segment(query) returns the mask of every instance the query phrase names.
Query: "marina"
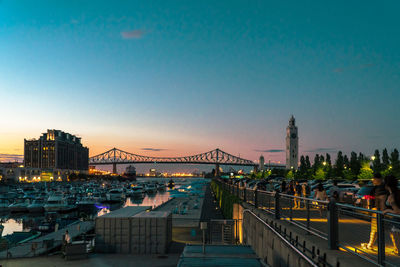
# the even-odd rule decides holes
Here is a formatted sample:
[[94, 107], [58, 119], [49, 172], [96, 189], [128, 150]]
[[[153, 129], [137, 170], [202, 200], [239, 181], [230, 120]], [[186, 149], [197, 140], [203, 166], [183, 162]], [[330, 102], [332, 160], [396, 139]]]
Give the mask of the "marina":
[[[8, 196], [14, 196], [14, 199], [8, 198], [11, 204], [0, 213], [1, 230], [0, 249], [0, 258], [11, 257], [29, 257], [45, 253], [61, 245], [62, 236], [67, 228], [70, 232], [71, 237], [75, 238], [83, 234], [91, 232], [94, 228], [94, 222], [96, 218], [100, 218], [113, 211], [128, 207], [141, 207], [159, 212], [170, 212], [174, 226], [194, 227], [198, 225], [200, 218], [205, 186], [209, 181], [203, 178], [193, 178], [189, 179], [175, 178], [173, 187], [167, 187], [169, 179], [161, 178], [142, 178], [133, 183], [118, 183], [90, 182], [85, 184], [77, 183], [63, 184], [59, 183], [49, 184], [31, 184], [14, 188], [3, 193], [3, 200]], [[10, 241], [22, 235], [26, 238], [14, 242]], [[51, 240], [52, 246], [44, 245], [44, 240]], [[36, 243], [41, 248], [32, 250], [32, 244]], [[29, 191], [29, 195], [24, 191]]]

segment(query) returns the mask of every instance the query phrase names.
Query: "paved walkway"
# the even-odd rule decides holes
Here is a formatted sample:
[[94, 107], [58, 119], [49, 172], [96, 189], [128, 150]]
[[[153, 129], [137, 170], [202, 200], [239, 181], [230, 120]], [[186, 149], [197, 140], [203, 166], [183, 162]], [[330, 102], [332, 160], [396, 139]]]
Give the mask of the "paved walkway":
[[224, 219], [224, 217], [221, 211], [218, 206], [214, 196], [212, 193], [211, 188], [209, 183], [206, 188], [202, 211], [201, 214], [201, 221], [207, 221], [211, 219]]

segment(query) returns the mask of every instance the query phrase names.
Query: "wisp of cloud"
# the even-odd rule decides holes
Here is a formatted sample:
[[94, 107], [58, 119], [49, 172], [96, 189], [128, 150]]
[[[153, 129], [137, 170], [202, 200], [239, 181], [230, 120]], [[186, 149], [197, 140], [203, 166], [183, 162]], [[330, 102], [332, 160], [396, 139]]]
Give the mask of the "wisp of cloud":
[[280, 149], [274, 149], [264, 150], [260, 150], [257, 149], [253, 151], [260, 152], [273, 153], [277, 153], [284, 152], [284, 150]]
[[141, 148], [141, 150], [148, 151], [154, 151], [158, 152], [159, 151], [164, 151], [168, 149], [156, 148]]
[[133, 30], [131, 31], [127, 31], [121, 32], [121, 35], [123, 39], [138, 39], [142, 38], [145, 32], [142, 30]]

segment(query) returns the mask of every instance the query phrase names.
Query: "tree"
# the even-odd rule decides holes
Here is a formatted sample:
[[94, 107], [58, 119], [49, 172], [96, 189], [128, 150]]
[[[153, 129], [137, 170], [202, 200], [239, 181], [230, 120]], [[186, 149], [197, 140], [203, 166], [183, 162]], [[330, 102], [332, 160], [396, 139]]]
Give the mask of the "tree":
[[374, 153], [372, 164], [373, 167], [372, 168], [375, 173], [381, 172], [382, 170], [382, 166], [380, 156], [379, 150], [377, 148]]
[[353, 180], [354, 176], [355, 177], [352, 172], [351, 170], [347, 169], [346, 168], [343, 172], [343, 178], [347, 180]]
[[389, 165], [390, 165], [388, 152], [386, 148], [385, 148], [382, 153], [382, 169], [386, 170], [387, 168], [388, 170]]
[[328, 153], [326, 153], [326, 161], [327, 165], [331, 166], [332, 165], [331, 158], [330, 154]]
[[300, 158], [300, 162], [299, 173], [301, 174], [305, 174], [307, 172], [306, 161], [304, 156], [302, 155]]
[[322, 167], [321, 167], [319, 168], [318, 168], [315, 174], [314, 176], [313, 174], [313, 178], [318, 180], [322, 180], [326, 178], [326, 173]]
[[344, 161], [342, 151], [339, 151], [337, 157], [335, 164], [335, 173], [337, 177], [343, 177], [344, 163]]
[[313, 170], [314, 168], [314, 173], [315, 173], [321, 164], [319, 154], [316, 154], [314, 159]]
[[271, 175], [272, 175], [276, 177], [284, 177], [285, 175], [285, 170], [283, 169], [273, 168], [271, 171]]
[[307, 155], [305, 159], [305, 162], [307, 170], [311, 169], [311, 164], [309, 156]]
[[360, 172], [360, 174], [356, 177], [361, 180], [371, 179], [373, 176], [373, 172], [370, 166], [370, 164], [369, 160], [365, 160], [362, 162], [362, 166]]
[[294, 177], [293, 171], [291, 170], [286, 174], [286, 178], [291, 179], [295, 178]]
[[391, 170], [392, 175], [397, 176], [395, 177], [400, 177], [400, 166], [399, 153], [397, 149], [394, 149], [390, 156], [390, 162], [391, 166], [389, 167], [392, 171]]
[[354, 177], [358, 175], [360, 171], [361, 166], [356, 153], [353, 151], [352, 150], [351, 154], [349, 166], [352, 172]]
[[348, 168], [350, 164], [347, 154], [346, 156], [345, 154], [343, 158], [344, 164], [345, 169], [347, 167]]

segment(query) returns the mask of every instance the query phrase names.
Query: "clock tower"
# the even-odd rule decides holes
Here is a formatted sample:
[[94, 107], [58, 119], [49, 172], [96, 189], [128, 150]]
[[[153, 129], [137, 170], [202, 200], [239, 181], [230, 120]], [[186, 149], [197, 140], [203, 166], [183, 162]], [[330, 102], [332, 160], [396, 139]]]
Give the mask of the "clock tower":
[[289, 169], [297, 170], [298, 168], [298, 130], [296, 125], [295, 124], [295, 119], [292, 115], [289, 121], [289, 124], [286, 129], [286, 168]]

